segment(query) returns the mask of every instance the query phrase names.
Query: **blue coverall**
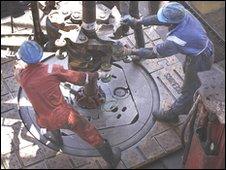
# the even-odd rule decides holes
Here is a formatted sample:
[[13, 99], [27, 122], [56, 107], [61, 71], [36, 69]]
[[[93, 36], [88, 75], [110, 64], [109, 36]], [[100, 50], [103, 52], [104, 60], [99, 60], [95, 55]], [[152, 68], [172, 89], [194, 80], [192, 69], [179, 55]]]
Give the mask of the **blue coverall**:
[[[186, 55], [186, 59], [183, 65], [183, 69], [185, 74], [185, 78], [183, 84], [181, 97], [175, 102], [173, 106], [177, 106], [182, 107], [186, 104], [189, 109], [190, 109], [193, 100], [193, 96], [195, 92], [199, 87], [201, 85], [197, 74], [198, 72], [205, 71], [210, 69], [214, 59], [214, 47], [212, 41], [208, 37], [206, 32], [201, 24], [190, 12], [186, 10], [185, 19], [180, 23], [171, 27], [170, 32], [168, 33], [165, 41], [153, 47], [153, 53], [159, 57], [165, 57], [173, 55], [179, 53]], [[146, 26], [149, 25], [163, 25], [170, 26], [162, 23], [157, 20], [157, 16], [150, 16], [142, 19], [142, 24]]]

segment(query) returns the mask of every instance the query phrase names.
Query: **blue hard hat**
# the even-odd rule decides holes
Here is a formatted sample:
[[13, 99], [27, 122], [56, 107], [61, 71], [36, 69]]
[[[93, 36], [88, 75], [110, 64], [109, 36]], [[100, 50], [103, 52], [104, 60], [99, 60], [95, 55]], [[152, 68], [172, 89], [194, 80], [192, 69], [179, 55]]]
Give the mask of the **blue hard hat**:
[[180, 23], [184, 19], [186, 11], [185, 10], [184, 6], [179, 3], [175, 2], [171, 2], [169, 3], [168, 3], [164, 5], [159, 9], [157, 13], [157, 17], [160, 22], [173, 24]]
[[34, 41], [32, 41], [28, 40], [30, 41], [25, 41], [21, 46], [18, 51], [19, 58], [28, 64], [34, 64], [39, 62], [42, 57], [43, 53], [42, 47], [37, 43]]

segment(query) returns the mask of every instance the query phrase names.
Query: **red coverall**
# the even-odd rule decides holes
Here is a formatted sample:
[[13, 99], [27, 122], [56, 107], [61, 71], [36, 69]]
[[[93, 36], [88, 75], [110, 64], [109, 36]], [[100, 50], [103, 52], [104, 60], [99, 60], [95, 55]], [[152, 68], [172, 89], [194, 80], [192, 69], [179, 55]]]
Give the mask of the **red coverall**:
[[[66, 103], [62, 94], [59, 86], [61, 82], [69, 82], [73, 84], [80, 85], [84, 85], [86, 80], [86, 73], [69, 70], [65, 70], [62, 66], [58, 65], [47, 65], [43, 63], [38, 63], [36, 64], [29, 65], [23, 69], [20, 70], [17, 76], [17, 80], [25, 91], [37, 114], [36, 117], [38, 125], [42, 127], [46, 128], [51, 131], [64, 128], [65, 129], [69, 129], [73, 131], [86, 141], [91, 145], [95, 147], [99, 146], [103, 144], [103, 139], [95, 127], [91, 124], [76, 111], [70, 105]], [[89, 77], [94, 76], [94, 73], [89, 73]]]

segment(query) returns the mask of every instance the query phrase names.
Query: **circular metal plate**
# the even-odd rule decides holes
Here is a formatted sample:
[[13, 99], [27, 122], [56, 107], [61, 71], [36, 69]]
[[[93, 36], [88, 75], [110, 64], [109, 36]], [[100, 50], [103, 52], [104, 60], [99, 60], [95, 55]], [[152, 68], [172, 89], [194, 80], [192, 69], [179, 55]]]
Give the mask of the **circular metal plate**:
[[114, 89], [114, 96], [120, 98], [124, 98], [128, 96], [130, 94], [128, 92], [130, 91], [124, 87], [116, 87], [118, 88]]
[[[73, 96], [68, 88], [68, 85], [61, 84], [61, 90], [67, 101], [82, 115], [95, 125], [104, 138], [108, 139], [112, 147], [119, 147], [124, 150], [134, 145], [144, 137], [152, 127], [154, 123], [152, 119], [152, 112], [159, 110], [159, 95], [157, 86], [153, 80], [142, 68], [131, 63], [127, 64], [119, 62], [112, 67], [111, 74], [113, 74], [111, 82], [107, 83], [102, 83], [100, 80], [98, 83], [106, 94], [106, 103], [96, 109], [81, 109], [73, 100]], [[28, 100], [24, 91], [20, 89], [18, 96], [18, 102], [20, 110], [20, 115], [25, 125], [31, 133], [35, 137], [43, 143], [53, 149], [58, 150], [58, 148], [47, 138], [52, 136], [50, 132], [44, 132], [37, 124], [35, 118], [35, 113], [32, 106]], [[99, 156], [97, 150], [81, 139], [73, 132], [65, 129], [61, 129], [61, 132], [64, 144], [61, 150], [65, 153], [80, 156]], [[44, 61], [50, 64], [61, 64], [67, 67], [67, 59], [61, 60], [59, 61], [54, 57]], [[70, 86], [75, 89], [80, 87], [74, 86]]]

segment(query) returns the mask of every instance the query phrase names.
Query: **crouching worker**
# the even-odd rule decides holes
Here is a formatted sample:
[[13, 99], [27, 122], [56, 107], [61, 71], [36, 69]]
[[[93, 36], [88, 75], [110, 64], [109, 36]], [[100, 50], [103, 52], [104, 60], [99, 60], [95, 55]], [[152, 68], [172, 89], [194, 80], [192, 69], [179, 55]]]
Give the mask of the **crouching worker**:
[[166, 40], [162, 43], [158, 44], [152, 48], [142, 48], [135, 50], [133, 50], [129, 53], [136, 55], [136, 60], [143, 59], [149, 59], [165, 57], [171, 56], [175, 54], [180, 53], [186, 55], [186, 60], [183, 66], [183, 68], [185, 75], [184, 82], [183, 80], [182, 95], [175, 102], [169, 110], [153, 113], [153, 115], [156, 119], [160, 121], [171, 122], [173, 123], [179, 121], [178, 115], [183, 114], [187, 114], [192, 106], [193, 100], [193, 96], [195, 92], [201, 85], [198, 77], [197, 73], [202, 71], [206, 71], [210, 69], [214, 59], [214, 48], [213, 44], [209, 38], [201, 23], [188, 11], [180, 4], [176, 2], [170, 2], [161, 7], [158, 11], [156, 15], [149, 16], [138, 20], [130, 16], [126, 16], [122, 21], [123, 23], [132, 27], [136, 27], [138, 25], [163, 25], [168, 27], [170, 31], [167, 35]]
[[[42, 48], [36, 42], [32, 41], [25, 41], [21, 46], [18, 51], [18, 57], [22, 60], [19, 60], [17, 65], [15, 65], [15, 75], [16, 79], [21, 86], [24, 90], [33, 107], [37, 114], [36, 117], [37, 122], [40, 127], [45, 128], [50, 131], [55, 131], [61, 129], [68, 129], [74, 132], [84, 140], [97, 149], [101, 155], [108, 164], [112, 168], [116, 167], [120, 160], [121, 152], [119, 148], [116, 148], [113, 152], [110, 145], [107, 140], [103, 139], [102, 137], [95, 127], [83, 117], [65, 101], [59, 86], [61, 82], [68, 82], [73, 84], [82, 86], [94, 79], [103, 78], [104, 74], [100, 72], [89, 73], [83, 72], [79, 72], [70, 70], [66, 70], [60, 65], [50, 65], [40, 62], [41, 57], [42, 59], [43, 52]], [[61, 142], [57, 144], [64, 144]]]

